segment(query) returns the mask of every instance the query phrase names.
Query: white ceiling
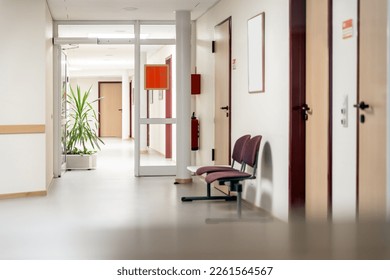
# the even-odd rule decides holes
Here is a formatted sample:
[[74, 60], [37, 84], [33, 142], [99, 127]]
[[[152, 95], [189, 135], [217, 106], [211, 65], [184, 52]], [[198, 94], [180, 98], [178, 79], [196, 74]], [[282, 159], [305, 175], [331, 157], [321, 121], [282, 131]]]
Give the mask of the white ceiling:
[[54, 20], [175, 20], [174, 11], [183, 10], [191, 11], [191, 17], [194, 21], [220, 0], [47, 0], [48, 5]]
[[[175, 16], [174, 11], [183, 10], [187, 10], [191, 11], [191, 17], [194, 21], [221, 0], [47, 0], [50, 11], [54, 20], [142, 20], [174, 20]], [[131, 70], [134, 66], [134, 53], [133, 46], [119, 45], [80, 45], [76, 46], [63, 46], [68, 57], [69, 69], [70, 76], [80, 77], [101, 76], [120, 76], [124, 69]], [[62, 37], [87, 37], [91, 34], [99, 34], [103, 33], [107, 34], [133, 34], [132, 25], [130, 29], [125, 26], [118, 26], [114, 27], [106, 26], [87, 26], [69, 27], [63, 26]], [[143, 31], [141, 27], [141, 37], [150, 38], [172, 38], [172, 29], [168, 26], [145, 26]], [[158, 46], [145, 47], [144, 46], [142, 51], [155, 51]]]

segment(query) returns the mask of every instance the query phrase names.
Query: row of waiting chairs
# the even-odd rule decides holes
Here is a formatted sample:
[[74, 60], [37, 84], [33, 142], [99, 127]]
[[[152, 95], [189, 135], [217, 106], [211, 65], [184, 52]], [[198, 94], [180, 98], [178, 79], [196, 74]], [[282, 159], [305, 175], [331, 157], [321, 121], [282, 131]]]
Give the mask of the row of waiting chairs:
[[[256, 178], [257, 166], [260, 143], [263, 136], [259, 135], [252, 137], [249, 135], [244, 135], [237, 140], [234, 146], [232, 156], [232, 162], [231, 166], [205, 166], [201, 167], [196, 170], [196, 175], [206, 175], [205, 180], [207, 184], [207, 196], [183, 197], [180, 199], [184, 202], [188, 202], [196, 200], [219, 200], [232, 201], [237, 200], [237, 211], [239, 216], [241, 216], [241, 209], [242, 181]], [[226, 195], [222, 196], [211, 196], [211, 185], [213, 182], [217, 182], [221, 185], [226, 185], [228, 182], [229, 189], [229, 193], [232, 191], [237, 192], [237, 196]], [[240, 169], [235, 168], [236, 163], [240, 163]], [[252, 169], [251, 173], [247, 172], [248, 166]]]

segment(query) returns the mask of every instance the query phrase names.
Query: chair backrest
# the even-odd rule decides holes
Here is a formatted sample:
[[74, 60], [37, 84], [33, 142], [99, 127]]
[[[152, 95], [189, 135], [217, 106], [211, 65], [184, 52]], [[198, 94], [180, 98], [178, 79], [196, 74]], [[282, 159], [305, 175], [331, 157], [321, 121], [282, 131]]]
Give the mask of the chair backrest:
[[[232, 155], [233, 162], [234, 161], [240, 163], [243, 161], [243, 151], [245, 146], [247, 142], [250, 138], [250, 135], [245, 135], [236, 140], [233, 150]], [[234, 165], [234, 162], [233, 163]]]
[[243, 163], [255, 169], [256, 169], [257, 165], [259, 149], [262, 137], [261, 135], [257, 135], [259, 136], [255, 136], [248, 141], [245, 145], [245, 147], [243, 153]]

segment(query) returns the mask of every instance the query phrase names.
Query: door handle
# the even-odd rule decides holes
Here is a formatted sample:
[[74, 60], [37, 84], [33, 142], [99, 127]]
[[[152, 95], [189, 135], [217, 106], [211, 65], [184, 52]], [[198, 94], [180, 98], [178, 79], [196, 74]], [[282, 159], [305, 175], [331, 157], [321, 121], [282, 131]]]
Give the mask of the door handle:
[[306, 104], [303, 104], [301, 109], [305, 112], [310, 111], [310, 107]]
[[220, 107], [220, 109], [225, 110], [229, 110], [229, 106], [223, 106], [225, 107]]
[[301, 109], [303, 113], [304, 120], [307, 121], [308, 119], [308, 113], [311, 109], [306, 103], [302, 105]]
[[118, 111], [122, 111], [122, 109], [118, 109]]
[[360, 108], [358, 109], [364, 110], [370, 107], [370, 106], [363, 101], [360, 102], [360, 103], [352, 105], [356, 108]]

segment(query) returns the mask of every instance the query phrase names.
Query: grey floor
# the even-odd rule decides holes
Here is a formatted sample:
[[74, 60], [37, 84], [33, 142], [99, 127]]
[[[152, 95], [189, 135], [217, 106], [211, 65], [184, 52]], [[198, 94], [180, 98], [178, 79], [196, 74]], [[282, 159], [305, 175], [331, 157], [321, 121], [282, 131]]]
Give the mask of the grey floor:
[[244, 206], [242, 220], [237, 220], [235, 202], [203, 202], [181, 203], [180, 196], [201, 194], [205, 192], [204, 182], [196, 178], [192, 184], [184, 185], [173, 185], [174, 177], [152, 178], [137, 178], [133, 176], [133, 165], [132, 142], [110, 139], [99, 154], [98, 169], [93, 171], [69, 171], [61, 178], [55, 180], [47, 197], [27, 198], [0, 201], [0, 259], [390, 259], [390, 232], [388, 224], [380, 223], [331, 225], [327, 224], [308, 224], [302, 219], [288, 223], [279, 221], [263, 211]]

